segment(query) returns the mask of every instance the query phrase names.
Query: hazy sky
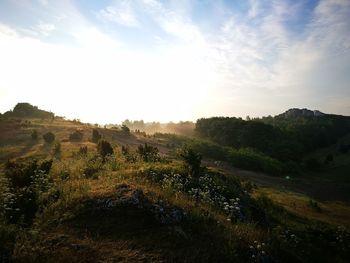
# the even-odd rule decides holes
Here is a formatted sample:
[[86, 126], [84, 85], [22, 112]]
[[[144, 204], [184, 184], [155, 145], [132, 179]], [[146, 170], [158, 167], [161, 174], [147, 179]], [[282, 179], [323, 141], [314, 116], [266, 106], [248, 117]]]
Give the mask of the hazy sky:
[[329, 112], [350, 115], [350, 0], [288, 0], [271, 1], [265, 0], [178, 0], [168, 1], [146, 0], [125, 1], [51, 0], [0, 0], [0, 111], [4, 112], [14, 107], [17, 102], [28, 102], [69, 118], [79, 118], [84, 121], [106, 123], [116, 123], [127, 118], [164, 121], [193, 120], [200, 117], [219, 116], [251, 116], [274, 115], [293, 107], [304, 107]]

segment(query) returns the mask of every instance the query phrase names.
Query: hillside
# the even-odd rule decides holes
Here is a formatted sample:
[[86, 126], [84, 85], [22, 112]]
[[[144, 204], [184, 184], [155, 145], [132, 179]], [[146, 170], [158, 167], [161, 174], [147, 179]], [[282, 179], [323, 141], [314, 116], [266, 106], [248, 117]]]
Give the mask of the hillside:
[[[282, 170], [272, 176], [247, 170], [277, 171], [275, 165], [284, 165], [285, 161], [276, 159], [257, 151], [223, 146], [212, 141], [171, 134], [159, 134], [149, 135], [139, 131], [135, 132], [126, 129], [102, 128], [76, 121], [67, 121], [60, 118], [43, 118], [25, 115], [9, 116], [0, 119], [0, 192], [0, 258], [2, 262], [346, 262], [350, 255], [350, 238], [348, 230], [350, 219], [350, 208], [345, 198], [338, 199], [311, 197], [307, 187], [312, 188], [317, 182], [316, 177], [321, 175], [332, 184], [349, 182], [344, 171], [349, 163], [349, 151], [339, 152], [340, 147], [349, 144], [349, 136], [344, 136], [331, 146], [306, 153], [302, 158], [319, 160], [332, 153], [333, 159], [330, 164], [322, 165], [321, 170], [298, 174], [290, 174], [291, 180], [287, 180]], [[247, 126], [260, 130], [261, 121]], [[55, 136], [51, 142], [46, 134], [50, 132]], [[245, 170], [237, 169], [237, 165], [244, 166]]]

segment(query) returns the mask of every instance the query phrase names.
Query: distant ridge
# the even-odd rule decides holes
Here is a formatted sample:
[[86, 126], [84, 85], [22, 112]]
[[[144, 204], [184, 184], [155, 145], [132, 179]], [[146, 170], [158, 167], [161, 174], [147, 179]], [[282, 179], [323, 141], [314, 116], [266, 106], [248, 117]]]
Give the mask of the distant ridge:
[[14, 108], [12, 111], [8, 111], [3, 114], [4, 117], [17, 117], [36, 118], [52, 118], [54, 117], [54, 113], [39, 109], [37, 106], [34, 106], [28, 103], [22, 102], [24, 103], [18, 103]]
[[296, 108], [292, 108], [283, 113], [276, 116], [278, 118], [288, 118], [307, 117], [318, 117], [325, 116], [328, 115], [317, 110], [310, 110], [305, 108], [301, 109]]

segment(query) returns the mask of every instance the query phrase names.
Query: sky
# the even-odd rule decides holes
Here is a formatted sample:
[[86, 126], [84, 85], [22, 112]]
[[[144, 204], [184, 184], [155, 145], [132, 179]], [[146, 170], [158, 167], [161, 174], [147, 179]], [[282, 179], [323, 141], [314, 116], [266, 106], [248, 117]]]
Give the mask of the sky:
[[0, 0], [0, 113], [11, 109], [19, 102], [27, 102], [67, 118], [78, 118], [82, 121], [96, 123], [118, 123], [126, 119], [165, 122], [169, 121], [194, 120], [203, 117], [219, 116], [254, 117], [278, 114], [290, 108], [307, 108], [335, 114], [350, 115], [350, 0], [171, 0], [167, 1], [155, 0], [99, 0]]

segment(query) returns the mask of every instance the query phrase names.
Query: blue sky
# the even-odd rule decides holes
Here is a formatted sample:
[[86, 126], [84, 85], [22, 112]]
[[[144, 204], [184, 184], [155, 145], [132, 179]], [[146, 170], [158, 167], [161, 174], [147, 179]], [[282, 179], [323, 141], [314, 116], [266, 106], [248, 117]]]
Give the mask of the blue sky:
[[201, 117], [220, 116], [255, 116], [274, 115], [293, 107], [305, 107], [338, 114], [350, 115], [350, 0], [282, 0], [278, 1], [258, 0], [181, 0], [163, 1], [157, 0], [105, 1], [1, 0], [0, 8], [0, 111], [3, 112], [11, 108], [18, 102], [26, 101], [70, 118], [79, 118], [85, 121], [105, 123], [116, 123], [127, 118], [165, 121], [194, 120]]

